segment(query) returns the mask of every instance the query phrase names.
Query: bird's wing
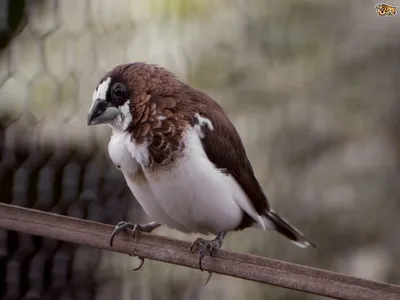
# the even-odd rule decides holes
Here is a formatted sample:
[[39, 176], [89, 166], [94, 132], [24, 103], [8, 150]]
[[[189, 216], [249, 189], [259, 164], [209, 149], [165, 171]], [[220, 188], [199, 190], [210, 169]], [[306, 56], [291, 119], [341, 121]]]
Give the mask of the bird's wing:
[[[235, 191], [239, 197], [235, 197], [241, 208], [254, 220], [244, 220], [245, 224], [240, 225], [244, 228], [248, 226], [255, 220], [265, 229], [265, 225], [261, 218], [262, 215], [269, 210], [269, 206], [268, 201], [257, 180], [250, 162], [248, 159], [244, 146], [236, 129], [222, 108], [213, 100], [203, 93], [196, 91], [193, 95], [189, 95], [193, 104], [193, 114], [199, 113], [200, 117], [206, 118], [211, 121], [213, 129], [207, 128], [203, 128], [205, 131], [201, 141], [206, 154], [208, 158], [217, 168], [231, 176], [239, 185], [242, 191]], [[239, 196], [243, 191], [245, 195]]]

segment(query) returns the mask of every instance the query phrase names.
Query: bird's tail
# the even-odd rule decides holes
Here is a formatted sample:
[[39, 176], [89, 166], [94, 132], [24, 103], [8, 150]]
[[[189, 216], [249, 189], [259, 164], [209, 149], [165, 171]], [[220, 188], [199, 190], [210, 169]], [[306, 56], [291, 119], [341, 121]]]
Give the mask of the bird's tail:
[[277, 231], [289, 239], [295, 244], [300, 247], [305, 248], [311, 246], [316, 247], [313, 243], [306, 238], [303, 234], [287, 221], [281, 217], [276, 213], [272, 210], [270, 210], [265, 213], [265, 217], [267, 218], [269, 222], [271, 222], [275, 230]]

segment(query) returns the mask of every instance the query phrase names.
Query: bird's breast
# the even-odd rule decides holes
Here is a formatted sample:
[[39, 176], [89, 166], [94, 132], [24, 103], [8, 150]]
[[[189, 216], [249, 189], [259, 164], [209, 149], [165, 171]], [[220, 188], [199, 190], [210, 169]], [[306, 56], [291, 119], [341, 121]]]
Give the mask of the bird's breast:
[[119, 167], [117, 168], [125, 170], [130, 177], [134, 178], [137, 174], [141, 172], [141, 167], [139, 163], [134, 159], [125, 146], [125, 139], [127, 138], [127, 134], [122, 132], [116, 132], [112, 134], [110, 141], [108, 145], [108, 149], [109, 155], [114, 165]]
[[[156, 200], [150, 188], [149, 183], [144, 173], [141, 165], [135, 157], [135, 155], [130, 152], [127, 146], [126, 142], [129, 137], [126, 133], [120, 132], [114, 132], [111, 138], [108, 147], [110, 157], [114, 164], [119, 166], [129, 188], [136, 199], [145, 212], [152, 220], [162, 224], [169, 225], [170, 227], [178, 229], [182, 231], [188, 231], [190, 230], [170, 218]], [[130, 148], [136, 147], [133, 144]]]
[[118, 167], [125, 175], [138, 184], [145, 184], [146, 180], [142, 167], [138, 160], [132, 156], [126, 145], [126, 141], [130, 138], [129, 134], [124, 132], [116, 132], [112, 134], [108, 147], [109, 155], [114, 165]]
[[182, 155], [168, 168], [161, 168], [153, 169], [144, 168], [144, 172], [149, 184], [149, 186], [156, 200], [169, 217], [174, 221], [180, 223], [186, 227], [191, 231], [205, 234], [210, 233], [216, 234], [222, 231], [231, 230], [238, 226], [242, 219], [243, 215], [243, 211], [234, 199], [235, 194], [228, 176], [215, 167], [205, 154], [198, 136], [195, 131], [190, 131], [185, 138], [185, 149]]
[[210, 161], [205, 153], [198, 134], [195, 130], [189, 130], [183, 141], [185, 145], [184, 151], [169, 165], [160, 167], [146, 166], [146, 150], [145, 145], [137, 145], [123, 133], [113, 134], [109, 144], [109, 153], [113, 163], [120, 166], [129, 187], [137, 200], [151, 219], [167, 226], [185, 232], [196, 232], [206, 234], [216, 234], [222, 231], [235, 229], [243, 219], [243, 211], [237, 199], [238, 184], [225, 173], [219, 169]]

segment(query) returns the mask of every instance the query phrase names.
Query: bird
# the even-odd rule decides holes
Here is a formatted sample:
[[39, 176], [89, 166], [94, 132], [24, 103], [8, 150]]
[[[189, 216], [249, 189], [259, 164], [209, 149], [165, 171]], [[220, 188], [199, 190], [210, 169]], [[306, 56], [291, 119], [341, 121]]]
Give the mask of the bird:
[[176, 75], [159, 65], [141, 62], [135, 62], [117, 65], [103, 75], [93, 93], [92, 100], [87, 117], [88, 126], [108, 124], [112, 130], [108, 150], [111, 161], [122, 173], [130, 190], [152, 222], [142, 224], [122, 221], [117, 224], [110, 238], [110, 246], [116, 233], [126, 229], [132, 229], [134, 233], [141, 231], [150, 233], [161, 225], [186, 233], [199, 233], [207, 236], [214, 235], [214, 239], [197, 238], [191, 245], [190, 251], [199, 248], [199, 267], [202, 271], [202, 260], [206, 254], [213, 256], [213, 252], [222, 247], [226, 234], [251, 227], [266, 230], [275, 230], [297, 245], [304, 248], [315, 245], [302, 233], [272, 209], [266, 195], [257, 179], [241, 138], [238, 132], [222, 106], [205, 93], [181, 81]]

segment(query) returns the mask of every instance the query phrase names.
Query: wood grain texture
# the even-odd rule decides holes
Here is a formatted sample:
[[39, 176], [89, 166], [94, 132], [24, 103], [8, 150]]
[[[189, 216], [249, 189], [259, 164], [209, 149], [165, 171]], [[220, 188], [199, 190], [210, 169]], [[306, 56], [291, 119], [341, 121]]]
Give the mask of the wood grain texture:
[[[139, 240], [132, 239], [129, 233], [121, 234], [116, 237], [112, 248], [110, 248], [108, 241], [114, 226], [54, 214], [0, 203], [0, 227], [7, 229], [83, 245], [129, 254], [133, 252], [141, 257], [194, 268], [198, 267], [198, 256], [189, 252], [190, 243], [151, 234], [140, 233]], [[375, 300], [380, 299], [391, 300], [400, 299], [400, 286], [363, 279], [323, 270], [257, 256], [218, 250], [214, 257], [205, 257], [203, 261], [203, 269], [212, 272], [268, 284], [305, 292], [337, 299], [354, 300]]]

